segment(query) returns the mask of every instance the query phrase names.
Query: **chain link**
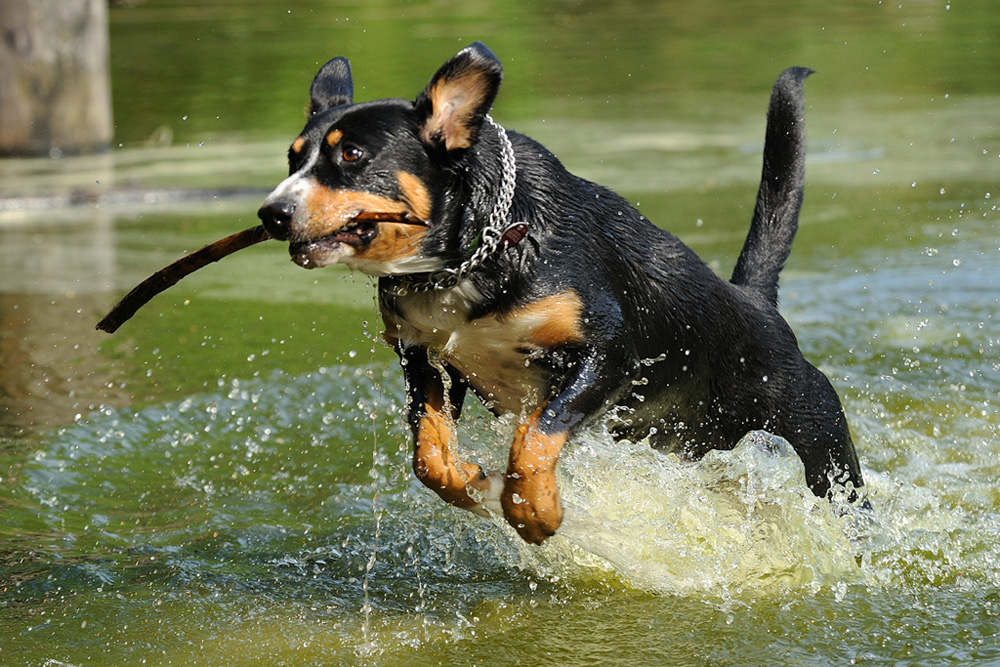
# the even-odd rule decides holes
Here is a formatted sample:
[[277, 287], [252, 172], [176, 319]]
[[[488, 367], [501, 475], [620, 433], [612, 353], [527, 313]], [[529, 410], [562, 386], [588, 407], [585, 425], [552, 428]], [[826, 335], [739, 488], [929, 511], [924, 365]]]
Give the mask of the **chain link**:
[[506, 223], [513, 200], [516, 186], [516, 162], [512, 145], [505, 129], [493, 120], [489, 114], [484, 119], [495, 128], [501, 143], [501, 157], [502, 179], [497, 199], [487, 224], [481, 232], [481, 243], [469, 258], [455, 268], [446, 268], [432, 273], [423, 280], [406, 280], [397, 291], [400, 295], [412, 290], [418, 292], [453, 288], [486, 261], [500, 246], [507, 227]]

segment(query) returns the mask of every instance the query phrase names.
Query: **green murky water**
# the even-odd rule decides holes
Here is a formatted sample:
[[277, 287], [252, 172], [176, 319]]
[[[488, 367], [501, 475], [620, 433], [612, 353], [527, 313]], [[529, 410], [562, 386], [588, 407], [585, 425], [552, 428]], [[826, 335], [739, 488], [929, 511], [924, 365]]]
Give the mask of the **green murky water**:
[[[1000, 662], [1000, 212], [1000, 19], [988, 2], [704, 3], [411, 3], [147, 2], [111, 10], [117, 150], [98, 157], [0, 162], [0, 665], [337, 665], [341, 664], [652, 665], [974, 665]], [[303, 272], [278, 244], [261, 244], [203, 270], [155, 300], [112, 338], [92, 330], [97, 318], [134, 283], [181, 254], [252, 223], [262, 194], [284, 174], [283, 154], [300, 125], [307, 87], [318, 64], [334, 54], [351, 56], [360, 98], [415, 95], [442, 60], [476, 38], [500, 54], [508, 73], [494, 117], [545, 142], [575, 171], [620, 191], [728, 275], [743, 238], [755, 190], [768, 86], [783, 67], [801, 63], [819, 71], [807, 84], [810, 148], [803, 225], [782, 283], [782, 306], [808, 356], [831, 377], [844, 399], [877, 511], [871, 523], [837, 516], [805, 491], [798, 462], [757, 438], [693, 466], [590, 432], [571, 444], [560, 466], [568, 518], [559, 536], [540, 548], [522, 546], [505, 526], [444, 506], [412, 479], [399, 373], [391, 353], [375, 341], [378, 320], [368, 280], [339, 271]], [[472, 409], [462, 435], [462, 453], [485, 464], [500, 462], [511, 427]]]

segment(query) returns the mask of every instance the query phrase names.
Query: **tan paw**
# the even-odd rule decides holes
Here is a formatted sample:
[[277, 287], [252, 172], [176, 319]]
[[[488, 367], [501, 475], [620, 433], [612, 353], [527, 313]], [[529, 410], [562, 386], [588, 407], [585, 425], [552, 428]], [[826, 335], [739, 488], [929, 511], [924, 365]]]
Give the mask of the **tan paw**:
[[546, 471], [533, 474], [529, 477], [508, 475], [501, 498], [505, 518], [525, 541], [535, 544], [540, 544], [555, 533], [562, 521], [562, 510], [558, 497], [558, 491], [554, 471]]

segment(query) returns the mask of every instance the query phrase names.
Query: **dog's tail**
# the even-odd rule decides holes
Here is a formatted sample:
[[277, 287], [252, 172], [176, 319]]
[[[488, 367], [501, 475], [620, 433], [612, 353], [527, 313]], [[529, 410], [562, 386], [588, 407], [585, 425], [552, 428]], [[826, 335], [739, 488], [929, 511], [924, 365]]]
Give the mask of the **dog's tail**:
[[798, 224], [798, 216], [803, 196], [805, 149], [803, 81], [814, 71], [803, 67], [793, 67], [784, 71], [775, 82], [769, 104], [761, 180], [752, 221], [745, 243], [737, 262], [731, 279], [732, 283], [756, 290], [772, 304], [777, 306], [778, 276], [788, 257]]

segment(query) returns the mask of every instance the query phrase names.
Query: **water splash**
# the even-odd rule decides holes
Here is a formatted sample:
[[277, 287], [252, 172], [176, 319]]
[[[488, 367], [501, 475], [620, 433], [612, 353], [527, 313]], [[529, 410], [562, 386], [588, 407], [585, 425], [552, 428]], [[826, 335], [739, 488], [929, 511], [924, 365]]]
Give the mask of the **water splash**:
[[[615, 442], [601, 428], [581, 434], [567, 445], [558, 470], [566, 520], [557, 535], [540, 548], [524, 544], [501, 518], [485, 519], [443, 504], [411, 476], [409, 433], [400, 410], [404, 392], [395, 367], [377, 371], [337, 365], [312, 373], [233, 381], [175, 404], [95, 413], [47, 438], [21, 471], [22, 505], [39, 511], [10, 514], [14, 531], [51, 534], [52, 551], [89, 555], [80, 562], [60, 555], [59, 566], [18, 586], [21, 596], [53, 586], [111, 596], [149, 587], [198, 627], [208, 611], [217, 614], [206, 630], [222, 632], [238, 622], [225, 609], [243, 609], [248, 652], [264, 626], [276, 625], [304, 642], [314, 635], [316, 621], [331, 621], [321, 643], [361, 660], [412, 647], [471, 641], [489, 625], [511, 623], [538, 608], [554, 617], [599, 596], [615, 598], [599, 615], [606, 620], [622, 602], [654, 605], [664, 614], [680, 603], [689, 614], [704, 608], [727, 617], [782, 601], [807, 614], [814, 598], [819, 609], [883, 598], [896, 607], [933, 593], [963, 599], [1000, 586], [1000, 519], [996, 514], [992, 454], [996, 426], [981, 416], [982, 397], [969, 397], [969, 420], [950, 419], [951, 440], [878, 415], [856, 398], [849, 407], [858, 440], [867, 443], [865, 475], [875, 511], [869, 518], [846, 514], [807, 491], [800, 462], [784, 442], [762, 433], [751, 434], [730, 452], [712, 452], [699, 462], [685, 462], [640, 443]], [[496, 420], [470, 403], [459, 426], [459, 455], [495, 470], [504, 463], [515, 420]]]
[[562, 563], [562, 576], [572, 576], [565, 563], [585, 569], [595, 567], [595, 555], [612, 573], [640, 589], [681, 595], [702, 592], [726, 596], [730, 589], [823, 585], [836, 580], [859, 578], [858, 549], [848, 537], [851, 515], [839, 516], [829, 502], [815, 498], [806, 487], [801, 463], [785, 441], [762, 432], [749, 433], [732, 452], [713, 452], [694, 464], [654, 450], [644, 443], [615, 442], [605, 433], [586, 433], [568, 447], [560, 463], [560, 490], [566, 516], [556, 536], [542, 549], [525, 548], [524, 564], [542, 574], [550, 573], [553, 562]]

